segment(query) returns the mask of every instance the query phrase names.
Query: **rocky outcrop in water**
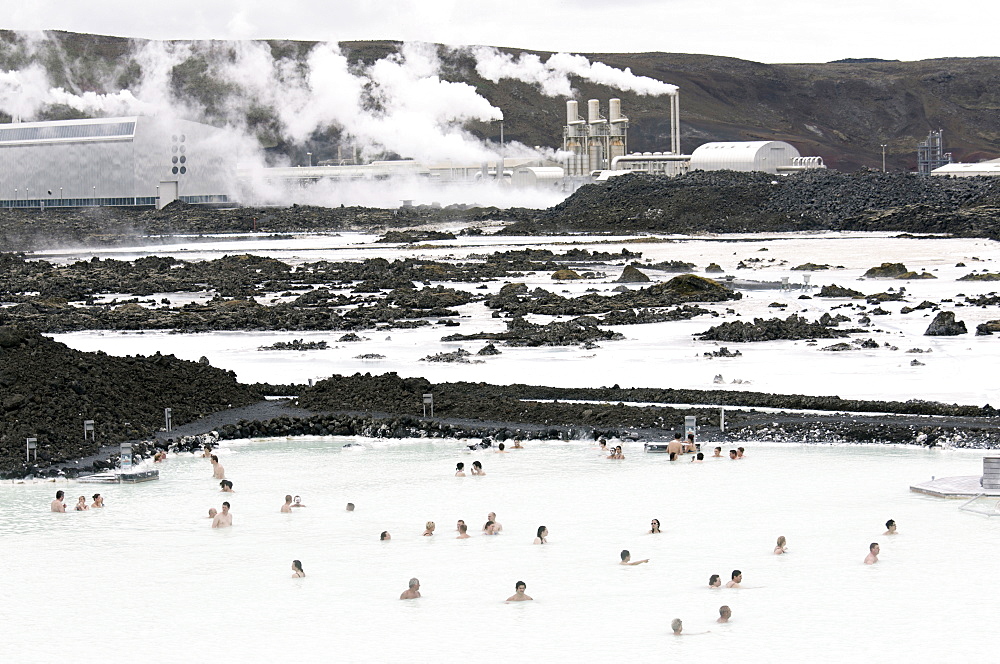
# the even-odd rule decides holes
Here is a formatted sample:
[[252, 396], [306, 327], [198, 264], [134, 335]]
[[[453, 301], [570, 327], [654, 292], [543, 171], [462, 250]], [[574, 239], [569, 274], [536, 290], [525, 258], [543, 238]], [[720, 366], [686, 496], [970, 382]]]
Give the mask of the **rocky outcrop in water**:
[[767, 319], [755, 318], [753, 322], [737, 321], [726, 322], [710, 328], [697, 336], [701, 339], [707, 341], [738, 342], [749, 342], [783, 340], [796, 340], [820, 338], [835, 338], [848, 336], [848, 332], [857, 330], [840, 330], [833, 326], [837, 323], [831, 319], [828, 323], [811, 322], [795, 313], [783, 320], [778, 318]]
[[924, 336], [955, 336], [968, 333], [964, 322], [955, 319], [955, 313], [948, 311], [939, 311], [925, 332]]
[[879, 266], [870, 268], [862, 275], [866, 278], [876, 278], [885, 279], [900, 278], [909, 272], [905, 265], [901, 263], [883, 263]]
[[616, 281], [618, 283], [647, 283], [651, 281], [649, 277], [633, 265], [627, 265], [620, 276]]
[[830, 298], [865, 298], [864, 294], [858, 291], [846, 287], [842, 287], [835, 284], [824, 285], [816, 296], [817, 297]]
[[588, 316], [582, 316], [566, 321], [554, 321], [545, 325], [531, 323], [518, 316], [507, 322], [507, 331], [495, 333], [452, 334], [442, 338], [443, 342], [475, 340], [484, 340], [503, 341], [506, 346], [559, 346], [583, 344], [590, 342], [623, 339], [622, 334], [600, 328], [598, 319]]

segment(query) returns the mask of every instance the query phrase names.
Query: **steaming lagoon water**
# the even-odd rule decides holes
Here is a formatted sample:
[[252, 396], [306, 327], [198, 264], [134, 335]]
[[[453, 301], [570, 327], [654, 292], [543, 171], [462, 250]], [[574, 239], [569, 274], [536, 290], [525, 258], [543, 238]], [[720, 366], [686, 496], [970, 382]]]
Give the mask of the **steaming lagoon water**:
[[[366, 451], [340, 451], [344, 438], [228, 442], [222, 459], [238, 493], [224, 497], [203, 458], [171, 458], [157, 483], [118, 487], [70, 484], [0, 485], [0, 534], [6, 563], [0, 611], [9, 636], [4, 653], [14, 661], [50, 661], [72, 649], [73, 661], [141, 660], [356, 661], [469, 659], [488, 661], [559, 656], [584, 660], [743, 659], [959, 661], [981, 659], [993, 636], [991, 608], [1000, 590], [990, 561], [1000, 539], [1000, 521], [959, 512], [956, 503], [910, 494], [909, 484], [937, 476], [979, 474], [982, 452], [909, 448], [751, 445], [746, 460], [673, 464], [628, 445], [624, 462], [602, 460], [588, 443], [531, 442], [529, 449], [504, 455], [464, 453], [458, 441], [361, 441]], [[440, 343], [444, 327], [362, 333], [369, 340], [314, 353], [263, 353], [256, 346], [299, 338], [336, 340], [335, 333], [229, 332], [200, 335], [85, 333], [54, 335], [72, 347], [118, 354], [165, 352], [236, 371], [242, 381], [294, 382], [336, 373], [392, 371], [442, 380], [712, 387], [715, 373], [752, 380], [750, 389], [888, 399], [917, 397], [974, 403], [995, 402], [996, 338], [923, 338], [923, 314], [901, 315], [898, 302], [886, 302], [876, 338], [900, 347], [843, 354], [822, 353], [800, 341], [744, 345], [742, 359], [706, 360], [701, 353], [713, 346], [690, 337], [722, 319], [622, 327], [626, 339], [594, 349], [509, 349], [483, 366], [420, 363], [424, 355], [461, 346], [474, 352], [483, 342]], [[740, 275], [775, 280], [807, 259], [846, 267], [814, 274], [813, 284], [840, 283], [869, 293], [905, 284], [912, 303], [989, 292], [995, 285], [953, 281], [970, 270], [954, 265], [959, 259], [996, 272], [997, 245], [981, 241], [894, 239], [869, 235], [791, 235], [738, 243], [701, 239], [614, 245], [612, 238], [571, 238], [580, 246], [603, 251], [642, 250], [645, 259], [714, 262], [733, 272], [737, 261], [760, 255], [787, 261]], [[155, 253], [195, 260], [248, 251], [292, 262], [414, 255], [413, 249], [373, 245], [374, 236], [355, 235], [104, 252], [122, 260]], [[749, 291], [741, 302], [706, 306], [753, 316], [785, 315], [768, 306], [777, 299], [813, 318], [843, 302], [798, 301], [798, 293]], [[419, 254], [433, 260], [528, 245], [562, 250], [567, 238], [460, 238]], [[940, 276], [933, 281], [854, 283], [867, 267], [895, 259]], [[60, 515], [45, 511], [56, 488], [66, 488], [68, 500], [99, 490], [108, 497], [105, 511]], [[527, 286], [580, 294], [588, 288], [611, 289], [615, 273], [607, 277], [557, 285], [545, 274], [525, 275]], [[462, 332], [504, 328], [480, 303], [463, 308]], [[229, 532], [213, 532], [204, 515], [229, 496], [236, 526]], [[726, 575], [742, 568], [747, 589], [707, 590], [709, 574]], [[454, 463], [479, 458], [487, 468], [485, 478], [452, 478]], [[411, 575], [420, 578], [425, 597], [416, 603], [396, 600]], [[288, 516], [277, 513], [284, 494], [299, 493], [310, 507]], [[488, 512], [496, 511], [506, 531], [494, 539], [477, 534]], [[505, 606], [517, 580], [524, 580], [536, 602]], [[882, 562], [872, 568], [860, 564], [871, 540], [882, 543]], [[615, 564], [623, 547], [652, 563], [625, 569]], [[454, 541], [454, 522], [463, 517], [476, 533], [471, 540]], [[973, 327], [996, 312], [965, 307], [960, 314]], [[667, 626], [679, 616], [688, 632], [712, 632], [675, 639]], [[902, 534], [892, 541], [880, 536], [887, 518], [898, 520]], [[791, 554], [776, 558], [771, 552], [777, 535], [787, 536]], [[734, 609], [732, 625], [713, 623], [723, 602]], [[538, 525], [549, 526], [550, 545], [531, 546]], [[290, 580], [292, 558], [302, 559], [308, 578]], [[932, 349], [911, 369], [906, 348]], [[645, 536], [651, 518], [661, 519], [664, 535]], [[436, 520], [438, 536], [420, 538], [425, 521]], [[387, 360], [368, 363], [355, 355], [382, 352]], [[388, 545], [377, 540], [386, 528], [394, 537]], [[90, 252], [72, 252], [64, 260], [87, 258]], [[546, 365], [545, 381], [531, 379]]]
[[[528, 442], [525, 449], [504, 454], [466, 451], [459, 440], [376, 441], [341, 438], [305, 438], [230, 442], [220, 452], [237, 494], [220, 494], [206, 459], [174, 456], [161, 466], [160, 482], [122, 487], [57, 483], [0, 486], [0, 530], [6, 562], [0, 600], [9, 661], [52, 661], [71, 652], [74, 662], [135, 661], [384, 661], [388, 659], [500, 661], [514, 658], [565, 657], [587, 661], [742, 660], [852, 661], [874, 656], [887, 661], [974, 661], [995, 637], [994, 607], [1000, 588], [991, 559], [1000, 542], [1000, 521], [957, 511], [958, 504], [909, 493], [908, 484], [936, 475], [975, 474], [982, 453], [895, 447], [750, 445], [744, 461], [671, 462], [626, 443], [625, 461], [607, 461], [590, 442]], [[106, 509], [58, 515], [46, 511], [56, 488], [66, 489], [68, 503], [98, 490], [106, 496]], [[205, 513], [226, 498], [233, 504], [234, 528], [212, 531]], [[745, 589], [707, 589], [709, 574], [728, 576], [734, 567], [743, 570]], [[488, 476], [454, 478], [454, 464], [482, 460]], [[412, 575], [420, 579], [424, 598], [407, 603], [396, 599]], [[278, 512], [285, 493], [300, 494], [308, 507], [287, 515]], [[524, 580], [535, 602], [506, 605], [517, 580]], [[505, 527], [497, 538], [478, 534], [490, 510]], [[651, 563], [628, 569], [615, 564], [623, 547]], [[881, 542], [882, 560], [873, 568], [861, 564], [871, 541]], [[470, 524], [471, 540], [455, 540], [455, 524], [460, 517]], [[881, 535], [885, 519], [896, 518], [901, 534], [892, 539]], [[550, 528], [549, 545], [531, 545], [538, 525]], [[732, 624], [714, 623], [722, 603], [733, 608]], [[788, 537], [789, 555], [771, 554], [777, 535]], [[291, 579], [290, 560], [301, 559], [308, 578]], [[691, 636], [675, 638], [668, 625], [677, 616]], [[652, 517], [663, 522], [663, 535], [646, 535]], [[435, 537], [420, 536], [428, 519], [438, 524]], [[342, 450], [345, 442], [362, 442], [363, 450]], [[388, 543], [377, 539], [383, 529], [393, 534]]]

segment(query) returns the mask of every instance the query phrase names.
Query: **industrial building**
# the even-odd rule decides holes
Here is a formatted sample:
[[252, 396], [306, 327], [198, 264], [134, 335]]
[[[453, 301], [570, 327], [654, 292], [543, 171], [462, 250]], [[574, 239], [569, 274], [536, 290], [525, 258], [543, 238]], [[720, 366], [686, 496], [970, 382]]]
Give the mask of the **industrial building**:
[[566, 103], [567, 122], [563, 130], [563, 149], [566, 154], [565, 171], [568, 177], [587, 175], [598, 181], [632, 172], [660, 175], [674, 176], [697, 170], [709, 171], [726, 170], [780, 174], [825, 167], [821, 157], [802, 157], [794, 146], [782, 141], [722, 142], [707, 143], [699, 147], [690, 155], [680, 154], [679, 98], [676, 92], [671, 97], [670, 110], [671, 150], [659, 152], [628, 153], [628, 119], [622, 113], [620, 99], [610, 99], [608, 119], [601, 116], [599, 100], [588, 100], [588, 118], [585, 122], [578, 115], [578, 102], [571, 100]]
[[229, 202], [234, 183], [235, 161], [228, 155], [221, 131], [210, 126], [189, 121], [140, 116], [93, 119], [0, 124], [0, 208], [33, 208], [38, 209], [91, 206], [163, 206], [175, 200], [196, 204], [217, 204]]
[[937, 176], [967, 177], [982, 176], [1000, 176], [1000, 159], [994, 159], [976, 163], [963, 163], [951, 162], [933, 169], [929, 174]]

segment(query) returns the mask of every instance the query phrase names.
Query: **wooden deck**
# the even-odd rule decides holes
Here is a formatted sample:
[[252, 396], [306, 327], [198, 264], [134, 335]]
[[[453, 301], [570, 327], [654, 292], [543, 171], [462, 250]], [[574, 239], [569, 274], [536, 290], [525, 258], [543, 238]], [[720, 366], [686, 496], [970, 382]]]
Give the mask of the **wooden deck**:
[[1000, 490], [984, 490], [980, 484], [981, 476], [963, 476], [936, 478], [919, 484], [911, 485], [910, 491], [943, 498], [969, 499], [981, 494], [992, 496], [1000, 496]]

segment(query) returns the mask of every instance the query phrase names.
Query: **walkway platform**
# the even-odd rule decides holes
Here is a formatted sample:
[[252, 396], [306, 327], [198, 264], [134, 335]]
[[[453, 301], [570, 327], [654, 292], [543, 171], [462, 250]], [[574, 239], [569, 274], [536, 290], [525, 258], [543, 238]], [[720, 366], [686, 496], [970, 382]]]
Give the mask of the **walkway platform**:
[[968, 499], [981, 495], [1000, 497], [1000, 490], [984, 490], [980, 484], [981, 476], [963, 476], [936, 478], [919, 484], [911, 485], [910, 491], [943, 498]]
[[119, 483], [137, 483], [156, 480], [159, 478], [159, 470], [149, 470], [147, 471], [125, 472], [109, 472], [86, 476], [78, 477], [77, 481], [83, 483], [118, 484]]

